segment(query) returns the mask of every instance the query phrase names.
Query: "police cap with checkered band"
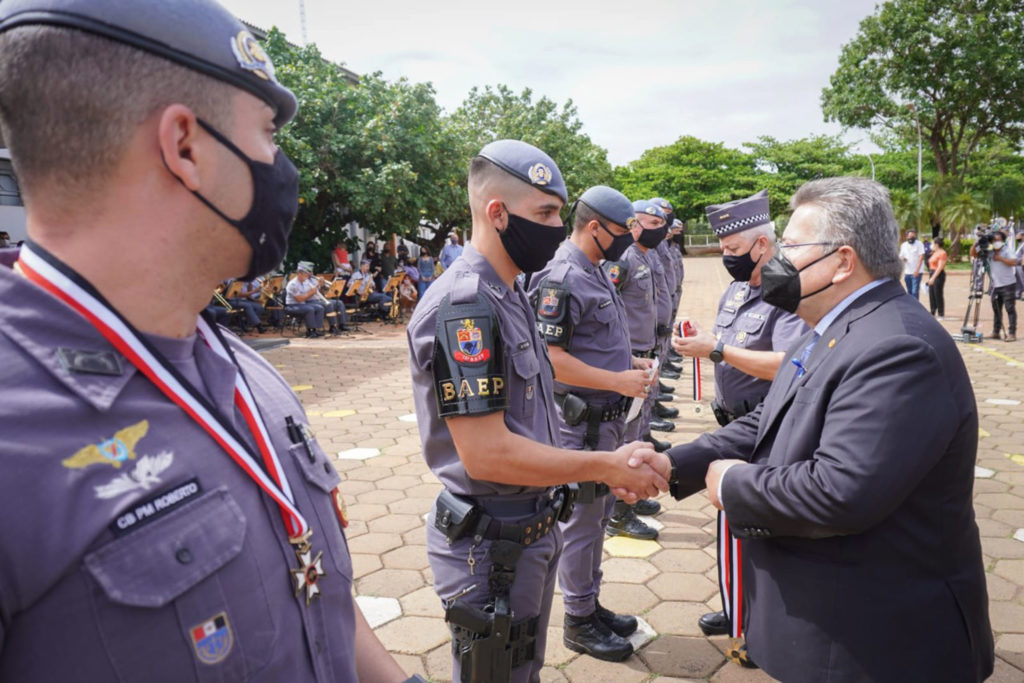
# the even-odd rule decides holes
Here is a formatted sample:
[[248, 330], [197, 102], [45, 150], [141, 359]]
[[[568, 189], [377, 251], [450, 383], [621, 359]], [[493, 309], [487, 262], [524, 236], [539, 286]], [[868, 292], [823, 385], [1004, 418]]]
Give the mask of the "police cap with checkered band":
[[763, 190], [749, 197], [724, 204], [707, 206], [705, 210], [710, 226], [715, 235], [719, 238], [770, 223], [769, 199], [767, 190]]

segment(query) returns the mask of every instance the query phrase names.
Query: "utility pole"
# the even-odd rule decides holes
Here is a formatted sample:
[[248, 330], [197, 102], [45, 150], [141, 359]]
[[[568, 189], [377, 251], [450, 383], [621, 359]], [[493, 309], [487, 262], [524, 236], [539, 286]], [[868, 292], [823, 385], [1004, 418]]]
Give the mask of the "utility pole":
[[298, 0], [299, 8], [301, 34], [303, 46], [308, 45], [307, 26], [305, 8], [305, 0]]

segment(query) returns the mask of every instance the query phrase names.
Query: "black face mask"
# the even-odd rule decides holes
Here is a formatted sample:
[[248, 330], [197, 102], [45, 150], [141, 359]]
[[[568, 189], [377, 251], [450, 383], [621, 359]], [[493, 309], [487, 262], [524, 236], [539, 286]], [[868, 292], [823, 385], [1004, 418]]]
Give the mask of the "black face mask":
[[618, 261], [622, 256], [626, 249], [634, 242], [634, 238], [630, 232], [620, 235], [615, 235], [602, 223], [599, 220], [598, 223], [605, 232], [612, 236], [612, 242], [606, 250], [601, 244], [596, 236], [592, 236], [600, 251], [604, 259], [608, 261]]
[[764, 254], [755, 261], [750, 257], [750, 253], [754, 247], [753, 243], [747, 253], [740, 255], [724, 255], [722, 256], [724, 266], [731, 276], [737, 281], [745, 282], [750, 280], [754, 270]]
[[637, 241], [640, 245], [648, 249], [656, 248], [663, 240], [667, 234], [668, 230], [668, 226], [666, 225], [656, 229], [643, 229]]
[[249, 210], [243, 218], [236, 220], [229, 217], [198, 192], [193, 191], [194, 195], [222, 219], [237, 229], [251, 246], [253, 251], [249, 269], [240, 279], [250, 280], [271, 270], [283, 261], [287, 249], [288, 239], [298, 208], [298, 170], [279, 148], [272, 164], [252, 160], [233, 143], [206, 122], [197, 119], [198, 123], [213, 137], [237, 156], [249, 167], [253, 184], [253, 199]]
[[762, 267], [761, 275], [762, 287], [761, 297], [765, 302], [778, 307], [790, 313], [795, 313], [801, 301], [825, 290], [832, 286], [831, 282], [825, 286], [815, 291], [805, 295], [801, 295], [801, 288], [800, 273], [822, 260], [835, 253], [839, 249], [835, 249], [808, 263], [803, 268], [797, 269], [787, 257], [780, 251]]
[[501, 242], [512, 261], [523, 273], [532, 273], [541, 270], [551, 259], [568, 234], [565, 226], [552, 226], [534, 222], [509, 212], [508, 224], [505, 230], [499, 232]]
[[907, 239], [908, 243], [913, 244], [916, 242], [916, 237], [911, 237]]

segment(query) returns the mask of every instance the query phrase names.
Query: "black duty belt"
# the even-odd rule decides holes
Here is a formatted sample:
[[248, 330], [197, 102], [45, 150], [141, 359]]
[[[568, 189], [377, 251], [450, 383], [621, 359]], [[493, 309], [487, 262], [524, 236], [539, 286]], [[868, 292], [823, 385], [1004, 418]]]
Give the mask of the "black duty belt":
[[[589, 420], [591, 416], [600, 415], [599, 422], [611, 422], [626, 414], [630, 401], [629, 397], [623, 396], [613, 403], [602, 406], [591, 404], [587, 404], [585, 411], [582, 412], [579, 420], [573, 423], [566, 423], [570, 426]], [[556, 404], [563, 409], [563, 415], [565, 408], [565, 404], [568, 394], [556, 394], [554, 396]]]
[[631, 354], [635, 357], [644, 358], [654, 358], [656, 355], [656, 349], [652, 348], [652, 349], [640, 351], [641, 350], [632, 350]]
[[552, 489], [544, 509], [516, 522], [506, 522], [495, 518], [472, 498], [443, 490], [436, 501], [435, 527], [445, 535], [450, 543], [465, 537], [472, 537], [478, 540], [503, 540], [528, 546], [544, 537], [558, 521], [567, 521], [571, 514], [576, 494], [567, 486], [560, 486]]

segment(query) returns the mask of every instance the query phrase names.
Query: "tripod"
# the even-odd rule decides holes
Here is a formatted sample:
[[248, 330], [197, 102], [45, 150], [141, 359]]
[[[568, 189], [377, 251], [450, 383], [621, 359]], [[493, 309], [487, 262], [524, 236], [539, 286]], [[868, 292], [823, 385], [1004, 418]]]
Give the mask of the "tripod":
[[960, 341], [971, 342], [981, 342], [982, 336], [977, 329], [980, 312], [981, 301], [984, 297], [986, 279], [990, 279], [990, 255], [987, 251], [977, 255], [972, 264], [972, 268], [968, 302], [961, 330]]

